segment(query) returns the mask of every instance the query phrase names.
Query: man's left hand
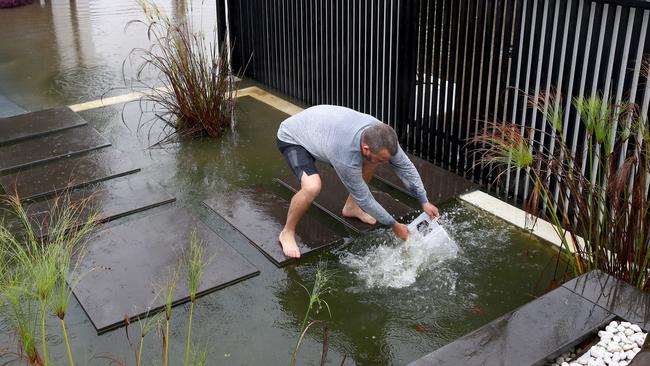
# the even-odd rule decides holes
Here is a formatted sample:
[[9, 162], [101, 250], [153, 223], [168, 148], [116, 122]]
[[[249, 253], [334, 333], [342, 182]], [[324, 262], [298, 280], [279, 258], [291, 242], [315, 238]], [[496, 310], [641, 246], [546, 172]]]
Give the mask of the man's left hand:
[[440, 216], [438, 208], [434, 205], [429, 202], [427, 202], [422, 204], [422, 208], [424, 212], [425, 212], [432, 218], [437, 220]]

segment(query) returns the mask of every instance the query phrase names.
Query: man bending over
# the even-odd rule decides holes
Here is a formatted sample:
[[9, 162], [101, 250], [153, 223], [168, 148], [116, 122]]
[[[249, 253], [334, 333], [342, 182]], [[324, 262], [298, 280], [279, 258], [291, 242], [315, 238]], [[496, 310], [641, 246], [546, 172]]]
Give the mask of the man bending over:
[[342, 216], [350, 218], [355, 218], [372, 225], [378, 221], [382, 224], [391, 226], [396, 236], [405, 241], [408, 237], [407, 226], [396, 221], [373, 197], [367, 184], [371, 180], [378, 165], [388, 163], [421, 204], [424, 211], [432, 217], [439, 217], [438, 209], [429, 202], [419, 174], [399, 145], [396, 133], [391, 127], [368, 115], [347, 108], [328, 105], [322, 105], [309, 108], [283, 121], [277, 133], [277, 145], [295, 176], [300, 180], [301, 188], [292, 198], [287, 216], [286, 224], [279, 236], [279, 240], [286, 256], [296, 258], [301, 256], [295, 240], [295, 228], [299, 221], [319, 194], [321, 187], [321, 180], [315, 165], [315, 159], [331, 164], [349, 193], [342, 210]]

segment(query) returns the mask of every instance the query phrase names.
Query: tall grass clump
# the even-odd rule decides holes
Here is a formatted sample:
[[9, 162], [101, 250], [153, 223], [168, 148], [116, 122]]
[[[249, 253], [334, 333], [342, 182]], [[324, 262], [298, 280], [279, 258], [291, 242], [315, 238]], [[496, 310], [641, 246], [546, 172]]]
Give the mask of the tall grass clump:
[[328, 271], [326, 262], [319, 262], [316, 267], [314, 283], [311, 290], [307, 289], [303, 284], [299, 284], [307, 293], [309, 300], [305, 315], [300, 327], [300, 335], [294, 347], [290, 361], [290, 366], [295, 366], [297, 354], [301, 343], [310, 327], [315, 324], [319, 323], [319, 321], [315, 320], [308, 323], [311, 313], [315, 309], [317, 313], [325, 307], [327, 310], [329, 315], [331, 316], [331, 312], [328, 304], [322, 297], [330, 293], [332, 290], [329, 283], [332, 279], [333, 273], [330, 269]]
[[[79, 276], [75, 272], [83, 254], [86, 240], [94, 228], [96, 215], [83, 219], [83, 204], [72, 204], [66, 195], [59, 198], [50, 210], [49, 221], [38, 224], [30, 217], [22, 205], [18, 196], [5, 196], [1, 198], [18, 222], [18, 228], [12, 228], [0, 222], [0, 253], [5, 273], [4, 278], [5, 298], [9, 305], [8, 315], [14, 325], [21, 346], [31, 364], [48, 365], [46, 320], [50, 312], [59, 319], [66, 345], [69, 364], [74, 365], [69, 343], [64, 319], [75, 281], [72, 276]], [[37, 346], [37, 338], [40, 330], [40, 353]]]
[[[563, 252], [567, 255], [573, 273], [577, 275], [595, 269], [600, 269], [645, 291], [650, 291], [650, 203], [648, 197], [650, 170], [650, 134], [646, 117], [639, 114], [637, 106], [628, 102], [616, 103], [599, 95], [573, 99], [572, 104], [586, 135], [584, 145], [575, 147], [566, 135], [560, 95], [541, 95], [529, 98], [530, 106], [539, 110], [550, 128], [528, 129], [509, 123], [492, 123], [484, 133], [471, 139], [481, 154], [479, 164], [498, 170], [497, 180], [516, 169], [522, 169], [532, 187], [526, 206], [527, 212], [535, 217], [544, 214], [551, 222], [562, 243]], [[542, 147], [530, 145], [534, 136], [548, 138]], [[650, 59], [646, 58], [644, 70], [646, 79], [650, 76]]]
[[[143, 92], [141, 105], [151, 105], [155, 116], [154, 119], [140, 122], [139, 129], [149, 124], [149, 137], [154, 125], [160, 124], [162, 131], [154, 144], [169, 142], [181, 136], [203, 136], [220, 137], [227, 128], [232, 126], [236, 91], [229, 64], [229, 50], [226, 45], [216, 46], [215, 41], [207, 40], [203, 33], [194, 30], [191, 21], [183, 19], [170, 19], [154, 4], [146, 0], [138, 0], [144, 14], [144, 20], [135, 20], [128, 23], [127, 27], [134, 24], [144, 25], [151, 45], [147, 48], [133, 49], [123, 64], [123, 75], [126, 62], [136, 60], [136, 73], [131, 88]], [[150, 79], [150, 72], [156, 73], [155, 82], [162, 81], [166, 86], [155, 85]]]

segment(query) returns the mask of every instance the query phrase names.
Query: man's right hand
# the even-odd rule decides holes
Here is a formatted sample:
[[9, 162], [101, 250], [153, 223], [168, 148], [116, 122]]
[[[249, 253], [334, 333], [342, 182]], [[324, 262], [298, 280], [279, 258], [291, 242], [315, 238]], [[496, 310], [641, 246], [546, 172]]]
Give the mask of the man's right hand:
[[405, 241], [408, 239], [409, 233], [407, 225], [406, 225], [396, 222], [392, 227], [393, 231], [397, 237]]

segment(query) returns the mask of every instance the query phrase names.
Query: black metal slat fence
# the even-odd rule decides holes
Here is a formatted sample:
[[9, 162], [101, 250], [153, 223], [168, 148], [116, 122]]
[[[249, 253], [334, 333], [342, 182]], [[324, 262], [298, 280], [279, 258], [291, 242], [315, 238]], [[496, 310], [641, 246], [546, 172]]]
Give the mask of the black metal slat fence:
[[[310, 105], [327, 103], [346, 106], [372, 115], [394, 127], [407, 150], [460, 174], [488, 184], [491, 178], [476, 165], [477, 156], [467, 143], [468, 138], [482, 132], [490, 121], [508, 121], [550, 132], [538, 112], [527, 107], [526, 96], [547, 92], [555, 86], [564, 97], [565, 115], [565, 133], [574, 152], [579, 153], [585, 137], [576, 112], [571, 106], [571, 97], [600, 94], [617, 102], [626, 99], [638, 103], [644, 116], [648, 116], [650, 85], [640, 75], [642, 56], [650, 52], [649, 36], [650, 2], [634, 0], [248, 0], [218, 0], [226, 8], [232, 43], [234, 69], [246, 69], [246, 75]], [[522, 172], [515, 172], [493, 189], [501, 194], [525, 198], [529, 189]], [[532, 142], [533, 149], [553, 149], [552, 139], [539, 132]]]

